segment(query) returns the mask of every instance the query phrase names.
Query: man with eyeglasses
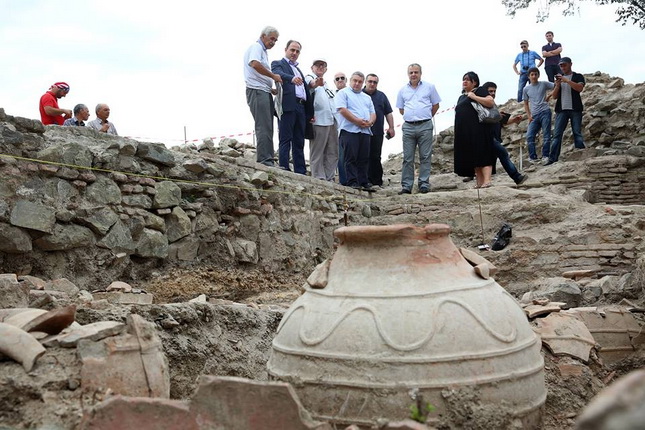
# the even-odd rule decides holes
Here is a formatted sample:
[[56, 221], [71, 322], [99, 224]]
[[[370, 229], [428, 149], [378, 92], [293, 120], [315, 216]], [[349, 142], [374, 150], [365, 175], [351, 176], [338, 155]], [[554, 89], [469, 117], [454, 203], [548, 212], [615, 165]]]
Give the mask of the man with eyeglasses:
[[377, 191], [369, 181], [367, 176], [368, 170], [371, 129], [376, 119], [376, 114], [370, 97], [361, 91], [365, 78], [363, 73], [355, 71], [350, 78], [350, 86], [339, 91], [335, 97], [337, 110], [341, 115], [339, 124], [340, 132], [340, 141], [345, 159], [345, 170], [347, 177], [347, 185], [355, 189], [371, 192]]
[[255, 122], [256, 152], [256, 161], [267, 166], [274, 166], [274, 147], [273, 143], [274, 125], [273, 119], [275, 111], [273, 99], [273, 95], [277, 94], [277, 90], [273, 89], [273, 83], [282, 83], [281, 77], [271, 71], [267, 51], [275, 46], [279, 36], [277, 29], [268, 25], [262, 31], [258, 40], [247, 49], [244, 58], [244, 77], [246, 85], [246, 100]]
[[386, 95], [377, 89], [379, 79], [376, 74], [371, 73], [366, 76], [366, 84], [363, 91], [371, 97], [376, 113], [376, 120], [371, 128], [372, 134], [370, 141], [370, 149], [368, 169], [368, 176], [369, 182], [376, 186], [383, 186], [383, 171], [381, 161], [382, 148], [384, 136], [384, 124], [386, 119], [388, 124], [387, 134], [388, 140], [395, 135], [393, 117], [393, 110]]
[[396, 106], [403, 117], [404, 123], [402, 127], [403, 156], [400, 194], [411, 194], [414, 183], [415, 171], [415, 158], [418, 147], [420, 167], [419, 165], [418, 186], [419, 192], [424, 194], [430, 192], [430, 185], [429, 180], [431, 169], [431, 161], [433, 137], [433, 126], [432, 119], [438, 110], [441, 99], [434, 85], [421, 79], [422, 69], [419, 64], [413, 63], [408, 66], [407, 72], [409, 81], [398, 93]]
[[327, 70], [327, 63], [325, 59], [318, 58], [313, 61], [312, 69], [313, 75], [308, 75], [304, 78], [313, 96], [314, 116], [313, 120], [314, 136], [310, 141], [310, 162], [311, 176], [318, 179], [329, 181], [334, 181], [338, 160], [338, 150], [339, 144], [337, 123], [334, 115], [335, 111], [334, 92], [328, 88], [323, 77]]
[[[514, 71], [519, 77], [517, 96], [517, 102], [523, 102], [523, 90], [529, 80], [528, 75], [528, 71], [531, 67], [539, 67], [543, 64], [544, 60], [537, 52], [528, 49], [529, 45], [526, 40], [521, 40], [520, 45], [522, 50], [516, 57], [513, 66]], [[518, 63], [520, 66], [520, 70], [518, 70]], [[535, 61], [539, 62], [536, 66]]]
[[281, 77], [283, 86], [282, 105], [282, 116], [278, 119], [279, 133], [279, 164], [281, 169], [290, 171], [290, 153], [293, 161], [293, 172], [306, 175], [306, 166], [304, 154], [304, 145], [306, 124], [313, 116], [313, 107], [312, 98], [305, 83], [305, 76], [298, 67], [298, 60], [301, 50], [301, 44], [294, 40], [289, 40], [285, 49], [285, 58], [272, 62], [271, 67], [272, 72], [277, 74]]
[[577, 149], [583, 149], [586, 147], [583, 139], [581, 126], [582, 122], [583, 105], [580, 93], [582, 92], [585, 86], [585, 79], [583, 75], [572, 71], [572, 60], [568, 57], [562, 57], [559, 64], [563, 74], [555, 74], [555, 85], [551, 96], [556, 98], [555, 112], [556, 112], [554, 129], [549, 158], [545, 165], [549, 165], [558, 161], [561, 150], [562, 137], [568, 122], [571, 121], [571, 129], [574, 141], [574, 147]]
[[[347, 185], [347, 182], [344, 165], [344, 161], [343, 148], [339, 145], [338, 173], [338, 180], [341, 185]], [[347, 80], [345, 74], [341, 72], [337, 72], [334, 77], [334, 81], [336, 88], [336, 93], [346, 87]], [[338, 124], [341, 122], [340, 114], [336, 111], [335, 116]]]
[[72, 111], [68, 109], [60, 109], [58, 103], [58, 99], [65, 97], [68, 93], [70, 88], [68, 84], [64, 82], [58, 82], [50, 86], [49, 90], [40, 98], [39, 105], [39, 109], [41, 117], [41, 122], [45, 125], [63, 125], [65, 120], [72, 117]]

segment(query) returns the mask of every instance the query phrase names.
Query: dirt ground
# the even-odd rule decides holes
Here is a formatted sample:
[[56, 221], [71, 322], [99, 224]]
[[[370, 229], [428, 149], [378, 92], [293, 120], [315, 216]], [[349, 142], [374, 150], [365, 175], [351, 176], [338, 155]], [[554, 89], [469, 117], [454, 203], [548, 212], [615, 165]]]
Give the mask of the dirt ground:
[[210, 299], [220, 299], [249, 304], [275, 304], [289, 306], [302, 292], [301, 286], [305, 283], [306, 276], [301, 274], [268, 273], [257, 270], [246, 271], [238, 269], [204, 268], [173, 269], [141, 287], [145, 291], [154, 295], [156, 303], [169, 303], [186, 302], [204, 293]]

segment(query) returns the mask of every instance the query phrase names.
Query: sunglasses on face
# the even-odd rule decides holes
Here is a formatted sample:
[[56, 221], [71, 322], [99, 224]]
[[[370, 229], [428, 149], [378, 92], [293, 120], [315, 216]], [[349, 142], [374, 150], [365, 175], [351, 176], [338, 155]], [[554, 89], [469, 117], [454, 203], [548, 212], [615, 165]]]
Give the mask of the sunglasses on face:
[[335, 81], [343, 81], [347, 78], [343, 76], [339, 77], [337, 77], [336, 76]]

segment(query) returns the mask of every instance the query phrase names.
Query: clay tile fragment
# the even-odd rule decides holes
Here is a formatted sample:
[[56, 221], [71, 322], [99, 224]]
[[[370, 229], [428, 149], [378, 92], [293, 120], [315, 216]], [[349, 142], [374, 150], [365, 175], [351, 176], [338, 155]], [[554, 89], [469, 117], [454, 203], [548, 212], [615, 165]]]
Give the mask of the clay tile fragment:
[[553, 312], [557, 312], [561, 311], [561, 307], [557, 304], [549, 303], [546, 305], [529, 305], [524, 307], [524, 311], [529, 318], [533, 318], [549, 314]]
[[[294, 389], [290, 384], [282, 382], [257, 381], [236, 377], [218, 377], [205, 375], [200, 378], [198, 387], [191, 401], [190, 406], [191, 413], [198, 417], [204, 428], [248, 430], [263, 429], [298, 430], [332, 430], [331, 424], [314, 421], [307, 410], [303, 407]], [[243, 404], [253, 405], [253, 408], [242, 408]]]
[[23, 329], [26, 331], [39, 331], [51, 334], [57, 334], [74, 322], [76, 310], [76, 305], [73, 304], [68, 306], [52, 310], [35, 318], [25, 325]]
[[112, 291], [123, 292], [127, 293], [132, 292], [132, 286], [131, 286], [127, 283], [120, 281], [113, 281], [106, 289], [107, 292]]
[[313, 288], [322, 289], [326, 287], [328, 282], [328, 276], [329, 268], [331, 261], [328, 259], [317, 265], [314, 270], [307, 279], [307, 284]]
[[460, 248], [459, 250], [461, 254], [474, 268], [475, 273], [479, 276], [484, 279], [488, 279], [496, 273], [497, 273], [497, 267], [490, 262], [485, 258], [475, 252], [465, 248]]
[[586, 362], [589, 360], [589, 356], [591, 349], [597, 344], [584, 323], [576, 317], [559, 312], [549, 314], [546, 318], [533, 320], [538, 324], [535, 330], [541, 338], [545, 346], [555, 355], [565, 354], [578, 358]]
[[28, 333], [10, 324], [0, 323], [0, 353], [16, 361], [21, 364], [26, 372], [30, 372], [36, 361], [46, 350], [35, 338]]

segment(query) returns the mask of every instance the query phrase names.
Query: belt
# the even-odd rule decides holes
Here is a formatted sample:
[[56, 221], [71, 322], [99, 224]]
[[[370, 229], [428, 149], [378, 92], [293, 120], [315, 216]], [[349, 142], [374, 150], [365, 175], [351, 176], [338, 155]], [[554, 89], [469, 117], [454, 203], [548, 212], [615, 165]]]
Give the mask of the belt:
[[299, 98], [298, 99], [297, 97], [296, 102], [300, 104], [305, 104], [306, 102], [306, 100]]
[[425, 120], [411, 121], [405, 121], [405, 123], [412, 124], [412, 125], [416, 125], [424, 123], [429, 121], [432, 119], [423, 119]]

